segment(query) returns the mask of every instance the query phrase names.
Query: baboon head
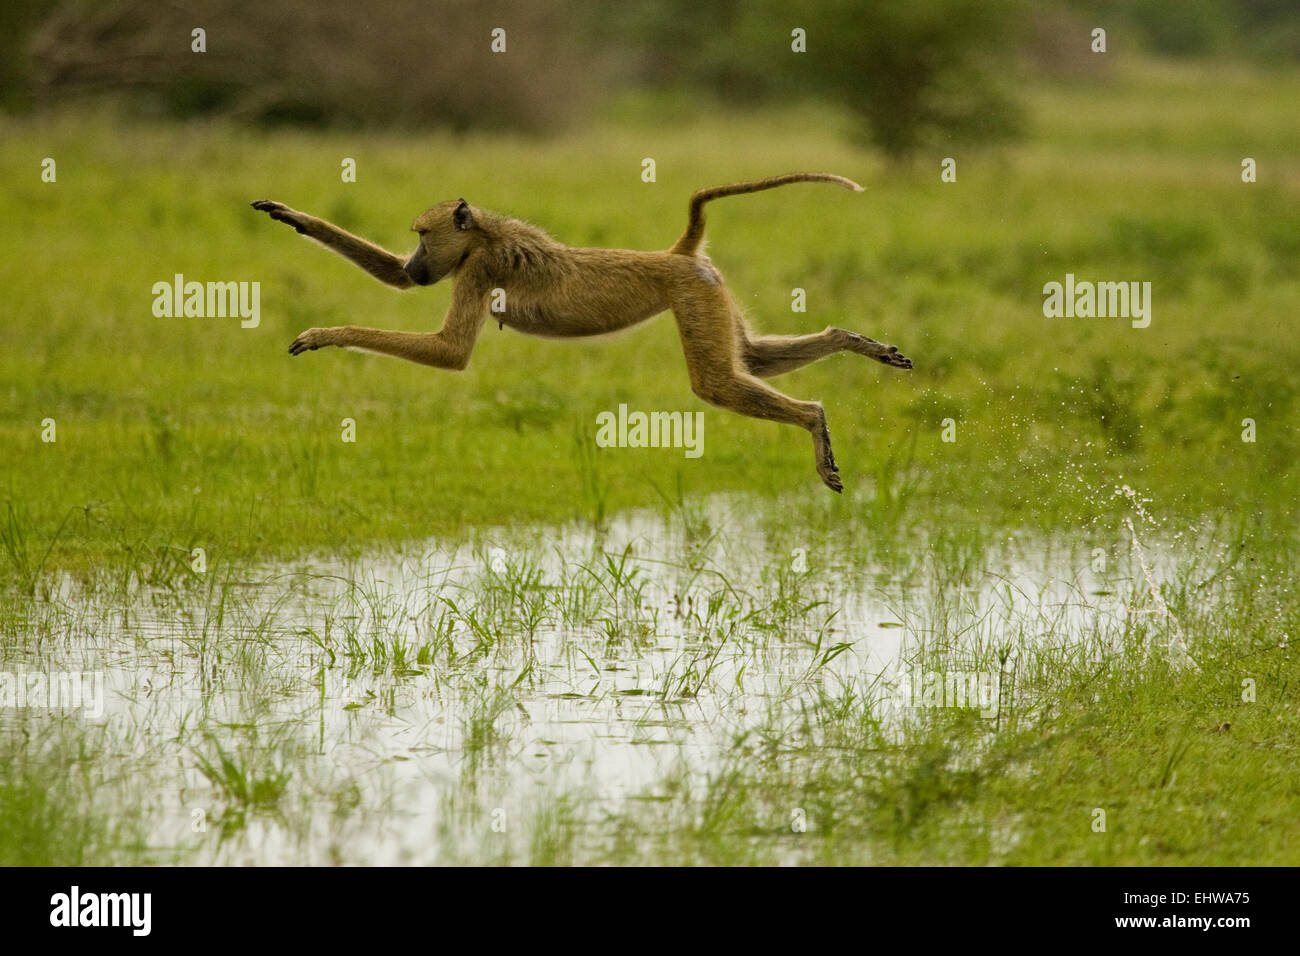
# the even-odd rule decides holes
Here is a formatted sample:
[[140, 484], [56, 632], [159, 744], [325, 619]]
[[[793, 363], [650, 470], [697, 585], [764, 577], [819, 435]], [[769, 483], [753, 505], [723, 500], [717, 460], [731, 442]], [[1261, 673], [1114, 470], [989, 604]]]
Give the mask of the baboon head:
[[471, 207], [463, 198], [443, 202], [421, 214], [411, 228], [420, 235], [420, 245], [404, 266], [405, 272], [417, 285], [431, 285], [455, 270], [469, 254], [474, 237], [476, 224]]

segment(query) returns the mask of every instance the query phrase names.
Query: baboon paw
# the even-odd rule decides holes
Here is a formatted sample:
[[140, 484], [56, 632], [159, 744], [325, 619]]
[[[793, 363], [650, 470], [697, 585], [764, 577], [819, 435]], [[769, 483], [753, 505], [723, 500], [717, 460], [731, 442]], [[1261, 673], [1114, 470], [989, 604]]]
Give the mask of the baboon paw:
[[842, 492], [843, 486], [838, 467], [831, 449], [827, 430], [823, 427], [822, 434], [824, 439], [819, 445], [816, 458], [816, 466], [819, 475], [827, 486], [837, 493]]
[[875, 356], [879, 361], [892, 367], [903, 369], [913, 369], [913, 363], [911, 359], [899, 353], [896, 347], [890, 346], [888, 352]]
[[913, 365], [911, 360], [899, 352], [897, 347], [886, 345], [864, 335], [849, 332], [851, 350], [890, 366], [905, 369], [911, 369]]
[[288, 348], [289, 354], [296, 356], [305, 351], [318, 349], [329, 344], [325, 339], [325, 329], [309, 329], [298, 335]]
[[267, 200], [260, 200], [250, 203], [253, 208], [267, 213], [274, 220], [282, 222], [292, 226], [298, 233], [305, 233], [305, 228], [301, 214], [279, 202]]

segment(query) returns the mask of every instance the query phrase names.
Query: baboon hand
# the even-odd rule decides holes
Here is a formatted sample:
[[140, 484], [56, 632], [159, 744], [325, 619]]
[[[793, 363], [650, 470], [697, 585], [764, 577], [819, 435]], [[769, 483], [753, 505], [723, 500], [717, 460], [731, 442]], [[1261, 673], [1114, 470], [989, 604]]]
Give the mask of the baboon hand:
[[899, 353], [896, 347], [890, 346], [888, 352], [877, 356], [878, 360], [885, 364], [902, 369], [913, 369], [913, 363], [911, 359]]
[[306, 222], [307, 218], [304, 214], [298, 212], [280, 203], [268, 200], [259, 200], [251, 203], [253, 208], [268, 213], [272, 219], [286, 223], [294, 227], [298, 233], [305, 233]]
[[898, 347], [886, 345], [866, 336], [855, 333], [849, 333], [850, 339], [849, 349], [862, 355], [876, 360], [884, 364], [902, 369], [909, 369], [913, 368], [912, 360], [898, 352]]
[[329, 329], [312, 328], [299, 334], [291, 344], [289, 348], [289, 353], [295, 356], [309, 350], [314, 350], [331, 345], [332, 343]]

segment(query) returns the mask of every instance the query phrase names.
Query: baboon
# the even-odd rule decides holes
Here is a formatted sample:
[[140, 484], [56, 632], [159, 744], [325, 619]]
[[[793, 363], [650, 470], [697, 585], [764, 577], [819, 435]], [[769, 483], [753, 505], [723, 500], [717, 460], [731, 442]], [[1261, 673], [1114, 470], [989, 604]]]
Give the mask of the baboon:
[[441, 368], [464, 370], [484, 322], [489, 318], [521, 332], [548, 337], [577, 337], [615, 332], [670, 309], [675, 315], [693, 393], [710, 404], [753, 417], [797, 425], [812, 434], [817, 472], [831, 490], [842, 492], [822, 404], [788, 397], [761, 381], [841, 351], [850, 351], [903, 370], [913, 363], [896, 349], [859, 334], [830, 326], [819, 333], [796, 336], [754, 335], [709, 258], [700, 252], [705, 223], [704, 206], [711, 200], [802, 182], [825, 182], [861, 193], [862, 187], [847, 178], [824, 173], [793, 173], [766, 179], [703, 189], [691, 195], [687, 229], [671, 248], [659, 252], [567, 247], [532, 225], [471, 206], [463, 198], [440, 203], [420, 215], [411, 226], [420, 238], [416, 251], [405, 260], [334, 225], [267, 199], [251, 205], [347, 258], [386, 284], [402, 289], [453, 277], [452, 302], [440, 331], [429, 333], [390, 331], [354, 326], [312, 328], [300, 334], [288, 348], [292, 355], [327, 346], [347, 347], [389, 355]]

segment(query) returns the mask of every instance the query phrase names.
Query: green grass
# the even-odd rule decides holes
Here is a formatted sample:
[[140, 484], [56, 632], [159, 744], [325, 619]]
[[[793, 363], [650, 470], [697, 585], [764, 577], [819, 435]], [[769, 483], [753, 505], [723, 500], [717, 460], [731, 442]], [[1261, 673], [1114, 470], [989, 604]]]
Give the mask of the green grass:
[[[0, 742], [2, 862], [242, 861], [269, 829], [289, 860], [367, 862], [356, 846], [385, 845], [406, 762], [437, 761], [436, 818], [403, 843], [455, 862], [1295, 863], [1296, 727], [1295, 463], [1300, 455], [1295, 315], [1300, 303], [1300, 134], [1292, 119], [1300, 75], [1122, 63], [1106, 83], [1030, 89], [1031, 138], [1005, 152], [958, 154], [958, 182], [940, 183], [938, 155], [898, 168], [852, 145], [842, 116], [816, 107], [747, 116], [711, 109], [683, 127], [661, 118], [663, 104], [623, 103], [593, 128], [550, 141], [493, 136], [258, 133], [229, 126], [121, 124], [108, 114], [1, 120], [0, 275], [10, 310], [0, 329], [0, 659], [9, 670], [126, 661], [196, 669], [199, 691], [146, 727], [45, 722], [35, 737], [6, 723]], [[455, 196], [538, 223], [569, 244], [657, 249], [677, 237], [692, 188], [800, 168], [827, 169], [864, 182], [865, 196], [807, 185], [718, 203], [709, 214], [710, 254], [760, 331], [799, 333], [837, 324], [897, 345], [917, 362], [910, 374], [842, 355], [775, 381], [784, 392], [825, 402], [847, 493], [833, 497], [817, 480], [806, 435], [707, 408], [692, 395], [670, 316], [603, 341], [552, 342], [486, 328], [467, 372], [454, 374], [336, 350], [289, 358], [286, 346], [302, 328], [338, 324], [435, 329], [450, 299], [448, 286], [399, 295], [247, 207], [254, 198], [276, 198], [406, 252], [409, 222], [427, 205]], [[645, 697], [673, 714], [706, 704], [759, 717], [727, 742], [718, 768], [668, 767], [648, 791], [611, 805], [592, 786], [520, 799], [506, 771], [532, 748], [520, 710], [639, 704]], [[1044, 641], [1019, 662], [1025, 695], [995, 726], [957, 710], [923, 715], [900, 731], [881, 720], [877, 686], [837, 676], [859, 634], [836, 602], [848, 594], [886, 595], [926, 667], [1000, 668], [999, 648], [1022, 633]], [[1109, 625], [1086, 594], [1087, 626], [1069, 623], [1046, 597], [1007, 593], [1007, 616], [994, 628], [968, 598], [995, 587], [989, 556], [1026, 540], [1057, 554], [1127, 556], [1126, 517], [1163, 557], [1159, 587], [1201, 667], [1174, 667], [1157, 648], [1168, 627], [1149, 612]], [[399, 593], [357, 567], [342, 599], [319, 608], [268, 562], [367, 556], [431, 537], [474, 544], [474, 580]], [[704, 455], [594, 448], [596, 415], [626, 402], [632, 409], [705, 411]], [[1041, 287], [1070, 271], [1082, 279], [1152, 281], [1154, 321], [1043, 318]], [[262, 323], [153, 317], [151, 286], [177, 273], [196, 280], [260, 281]], [[598, 547], [613, 516], [637, 505], [657, 508], [678, 536], [657, 554]], [[757, 579], [717, 557], [716, 542], [732, 523], [703, 497], [727, 492], [761, 533]], [[555, 691], [538, 660], [562, 631], [567, 691]], [[402, 731], [427, 749], [391, 747], [415, 699], [437, 714]], [[595, 548], [563, 554], [558, 527], [594, 531]], [[677, 605], [646, 604], [656, 573], [678, 584]], [[220, 848], [188, 829], [194, 804], [208, 810]], [[658, 634], [685, 620], [674, 657], [656, 658]], [[1125, 598], [1145, 613], [1159, 608], [1136, 576]], [[180, 637], [132, 629], [151, 615], [169, 617]], [[769, 667], [781, 676], [767, 698], [748, 691]], [[1260, 183], [1240, 183], [1242, 157], [1259, 160]], [[509, 806], [508, 838], [489, 827], [498, 807]], [[341, 158], [357, 159], [358, 183], [339, 181]], [[39, 181], [44, 156], [57, 159], [58, 183]], [[808, 313], [790, 312], [792, 288], [807, 290]], [[658, 183], [640, 182], [643, 157], [657, 160]], [[356, 420], [356, 443], [340, 441], [342, 419]], [[56, 420], [57, 442], [41, 442], [44, 419]], [[703, 729], [665, 718], [669, 734]]]
[[[247, 208], [247, 201], [267, 195], [330, 218], [400, 251], [412, 244], [407, 224], [425, 206], [453, 194], [533, 220], [569, 243], [662, 248], [681, 230], [685, 197], [697, 185], [801, 167], [833, 168], [868, 184], [862, 197], [810, 186], [720, 203], [710, 216], [712, 255], [760, 330], [799, 333], [837, 323], [897, 344], [918, 363], [909, 375], [844, 355], [777, 380], [791, 394], [825, 401], [852, 509], [879, 487], [879, 467], [900, 454], [920, 480], [917, 509], [1056, 527], [1087, 517], [1073, 480], [1100, 485], [1120, 476], [1167, 490], [1164, 505], [1188, 515], [1277, 499], [1297, 451], [1294, 340], [1284, 329], [1299, 297], [1296, 132], [1286, 118], [1300, 84], [1295, 76], [1235, 77], [1228, 94], [1216, 82], [1162, 71], [1112, 86], [1036, 93], [1036, 139], [1008, 153], [960, 156], [957, 184], [940, 184], [937, 162], [893, 170], [826, 133], [817, 111], [744, 118], [724, 114], [679, 130], [645, 121], [540, 143], [499, 137], [262, 136], [227, 127], [119, 127], [97, 116], [5, 123], [0, 274], [10, 300], [1, 367], [5, 572], [27, 583], [41, 567], [130, 562], [143, 576], [168, 577], [201, 545], [217, 563], [461, 532], [472, 526], [584, 518], [658, 500], [657, 488], [818, 492], [805, 435], [709, 409], [691, 394], [670, 316], [605, 341], [551, 342], [486, 328], [468, 372], [448, 374], [372, 356], [328, 351], [291, 359], [284, 348], [302, 327], [348, 323], [435, 329], [449, 301], [449, 287], [400, 295]], [[590, 445], [597, 413], [623, 403], [639, 409], [705, 409], [705, 456], [690, 461], [669, 452], [577, 453], [574, 436]], [[1065, 275], [1153, 281], [1154, 325], [1134, 331], [1121, 320], [1044, 319], [1041, 286]], [[150, 286], [178, 272], [195, 279], [261, 281], [261, 327], [245, 331], [232, 319], [155, 319]], [[1169, 134], [1159, 149], [1130, 133], [1134, 118]], [[1260, 159], [1261, 183], [1238, 182], [1240, 156]], [[339, 182], [340, 157], [358, 159], [359, 182]], [[641, 156], [657, 158], [659, 182], [639, 181]], [[58, 183], [40, 182], [39, 159], [57, 158]], [[807, 289], [809, 312], [790, 312], [790, 289]], [[1139, 104], [1155, 90], [1177, 122]], [[1239, 441], [1244, 417], [1257, 419], [1259, 442]], [[958, 421], [957, 443], [940, 442], [941, 421]], [[43, 419], [56, 419], [57, 443], [41, 443]], [[357, 421], [356, 444], [341, 441], [342, 419]]]
[[[1193, 670], [1141, 652], [1142, 626], [1124, 629], [1114, 651], [1098, 653], [1100, 634], [1076, 634], [1084, 643], [1021, 655], [1014, 699], [995, 724], [963, 709], [938, 709], [916, 715], [900, 734], [882, 721], [878, 689], [863, 685], [840, 687], [796, 718], [784, 712], [736, 740], [726, 765], [701, 784], [669, 780], [661, 785], [662, 802], [625, 813], [618, 831], [637, 835], [622, 846], [600, 842], [608, 826], [596, 830], [597, 858], [623, 863], [650, 860], [679, 863], [792, 862], [934, 865], [1293, 865], [1300, 856], [1300, 836], [1289, 821], [1300, 787], [1290, 769], [1298, 758], [1297, 663], [1288, 639], [1300, 618], [1294, 590], [1256, 582], [1204, 589], [1187, 580], [1171, 590], [1199, 664]], [[929, 658], [939, 668], [974, 664], [953, 647]], [[1295, 547], [1283, 543], [1266, 574], [1285, 574]], [[797, 809], [807, 829], [796, 833], [790, 824]], [[1260, 600], [1270, 605], [1267, 622], [1258, 622]]]
[[104, 804], [119, 793], [124, 780], [115, 769], [115, 755], [97, 728], [85, 728], [76, 720], [50, 719], [28, 722], [25, 727], [7, 731], [0, 746], [0, 821], [6, 836], [0, 843], [0, 866], [57, 866], [144, 862], [158, 858], [143, 844], [141, 815], [115, 800], [111, 810]]

